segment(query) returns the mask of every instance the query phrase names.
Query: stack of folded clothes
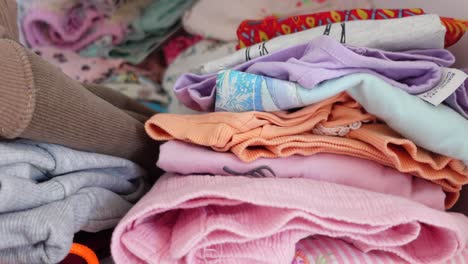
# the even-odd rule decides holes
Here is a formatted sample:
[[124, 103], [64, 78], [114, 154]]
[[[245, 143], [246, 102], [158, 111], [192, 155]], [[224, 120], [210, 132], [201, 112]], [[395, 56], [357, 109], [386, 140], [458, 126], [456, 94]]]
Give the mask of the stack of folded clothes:
[[466, 71], [451, 68], [455, 58], [445, 47], [454, 44], [466, 29], [466, 21], [443, 18], [420, 9], [382, 10], [358, 9], [258, 21], [243, 21], [238, 29], [240, 50], [204, 64], [194, 73], [183, 74], [174, 85], [174, 93], [182, 104], [196, 111], [209, 113], [195, 115], [157, 114], [145, 123], [146, 132], [155, 141], [168, 141], [161, 146], [157, 165], [167, 172], [121, 221], [113, 234], [112, 253], [116, 263], [445, 263], [463, 263], [467, 260], [468, 217], [459, 213], [446, 212], [459, 201], [462, 187], [468, 183], [468, 84]]
[[[0, 102], [0, 196], [2, 200], [0, 207], [0, 263], [60, 263], [69, 253], [85, 255], [88, 260], [96, 260], [97, 256], [89, 248], [90, 244], [84, 240], [74, 241], [75, 233], [86, 231], [92, 233], [113, 228], [132, 206], [147, 190], [158, 175], [152, 157], [147, 153], [157, 153], [158, 147], [145, 133], [144, 123], [154, 112], [122, 94], [101, 86], [81, 84], [63, 74], [60, 70], [17, 42], [16, 35], [14, 13], [8, 10], [15, 10], [14, 1], [0, 1], [0, 76], [2, 80]], [[104, 249], [99, 257], [110, 256]], [[109, 247], [108, 242], [104, 241], [104, 247]]]
[[161, 79], [165, 66], [164, 60], [157, 49], [180, 28], [180, 20], [185, 11], [192, 5], [194, 1], [174, 0], [144, 0], [122, 1], [82, 0], [53, 0], [41, 1], [19, 0], [18, 24], [20, 28], [20, 38], [23, 43], [45, 59], [58, 67], [66, 74], [82, 83], [103, 84], [130, 97], [160, 106], [158, 110], [164, 111], [170, 99], [161, 86]]

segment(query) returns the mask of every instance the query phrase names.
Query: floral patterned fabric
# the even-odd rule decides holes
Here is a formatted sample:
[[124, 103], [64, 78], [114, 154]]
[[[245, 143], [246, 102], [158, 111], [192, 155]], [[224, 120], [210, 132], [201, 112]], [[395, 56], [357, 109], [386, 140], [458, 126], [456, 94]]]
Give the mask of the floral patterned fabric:
[[[334, 11], [317, 13], [305, 15], [295, 16], [285, 18], [269, 17], [262, 20], [246, 20], [241, 23], [237, 30], [237, 36], [239, 41], [237, 49], [244, 48], [273, 38], [281, 35], [285, 35], [298, 32], [312, 28], [325, 25], [344, 21], [363, 20], [375, 20], [399, 18], [418, 15], [425, 14], [424, 10], [419, 8], [413, 8], [411, 9], [357, 9], [342, 11]], [[452, 18], [441, 18], [442, 23], [447, 29], [445, 40], [445, 47], [453, 45], [461, 38], [468, 27], [468, 21], [454, 19]]]

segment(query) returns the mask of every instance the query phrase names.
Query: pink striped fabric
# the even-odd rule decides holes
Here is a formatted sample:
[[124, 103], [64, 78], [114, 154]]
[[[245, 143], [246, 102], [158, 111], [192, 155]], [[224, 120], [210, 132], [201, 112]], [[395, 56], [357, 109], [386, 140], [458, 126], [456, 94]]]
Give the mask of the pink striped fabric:
[[[250, 178], [239, 176], [181, 176], [165, 174], [154, 186], [150, 192], [131, 209], [114, 231], [111, 248], [115, 263], [136, 263], [179, 264], [190, 263], [257, 264], [261, 263], [276, 264], [291, 263], [295, 255], [296, 244], [305, 238], [313, 236], [323, 236], [342, 239], [363, 252], [372, 252], [386, 258], [412, 263], [439, 263], [453, 259], [465, 248], [468, 237], [468, 218], [461, 214], [439, 211], [404, 198], [311, 179], [263, 178]], [[340, 253], [337, 258], [346, 259]]]
[[[349, 243], [339, 239], [321, 236], [314, 236], [301, 240], [296, 246], [296, 253], [292, 264], [332, 264], [336, 263], [345, 264], [373, 264], [377, 263], [394, 264], [399, 264], [403, 261], [395, 255], [387, 254], [380, 252], [363, 252]], [[466, 247], [461, 253], [455, 256], [450, 260], [445, 262], [444, 264], [464, 264], [468, 263], [468, 250]]]

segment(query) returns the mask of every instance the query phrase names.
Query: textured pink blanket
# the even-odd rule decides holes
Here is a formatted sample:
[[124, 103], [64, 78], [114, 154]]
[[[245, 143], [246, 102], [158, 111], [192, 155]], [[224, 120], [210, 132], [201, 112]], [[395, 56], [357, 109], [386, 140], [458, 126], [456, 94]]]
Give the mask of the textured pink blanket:
[[449, 260], [461, 253], [465, 246], [468, 236], [468, 218], [460, 214], [439, 211], [404, 198], [364, 190], [346, 186], [306, 179], [262, 178], [250, 178], [239, 176], [178, 176], [167, 174], [158, 181], [150, 192], [136, 205], [120, 223], [114, 232], [112, 243], [112, 253], [116, 263], [221, 263], [225, 264], [274, 263], [282, 264], [289, 263], [294, 259], [296, 244], [304, 238], [318, 236], [339, 238], [364, 252], [384, 254], [412, 263], [438, 263]]

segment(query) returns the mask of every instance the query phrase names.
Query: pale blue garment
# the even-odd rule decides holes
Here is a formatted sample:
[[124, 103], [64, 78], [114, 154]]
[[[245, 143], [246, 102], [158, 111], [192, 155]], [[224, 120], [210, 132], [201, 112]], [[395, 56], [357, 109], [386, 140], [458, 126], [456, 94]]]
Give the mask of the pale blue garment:
[[233, 70], [220, 71], [217, 77], [216, 90], [215, 111], [243, 112], [250, 111], [256, 111], [271, 112], [292, 109], [309, 105], [319, 102], [347, 89], [348, 87], [342, 85], [338, 86], [334, 85], [330, 85], [325, 82], [316, 86], [312, 89], [307, 89], [296, 83], [264, 76]]
[[390, 127], [405, 137], [411, 140], [417, 145], [433, 152], [437, 153], [463, 161], [468, 167], [468, 120], [449, 107], [443, 104], [436, 106], [426, 102], [416, 96], [407, 93], [388, 84], [384, 81], [374, 76], [367, 74], [356, 74], [330, 81], [330, 85], [348, 85], [347, 93], [362, 105], [369, 113], [373, 114], [382, 120]]
[[382, 120], [393, 129], [416, 144], [430, 151], [461, 160], [468, 165], [468, 121], [454, 110], [442, 104], [434, 106], [413, 95], [394, 87], [377, 77], [370, 74], [353, 74], [324, 82], [311, 89], [307, 89], [286, 81], [274, 81], [262, 76], [228, 70], [220, 73], [218, 77], [216, 100], [216, 110], [236, 112], [245, 111], [268, 111], [283, 110], [313, 104], [345, 91], [364, 107], [367, 111]]

